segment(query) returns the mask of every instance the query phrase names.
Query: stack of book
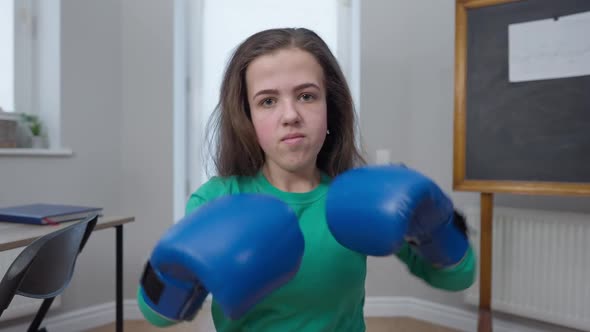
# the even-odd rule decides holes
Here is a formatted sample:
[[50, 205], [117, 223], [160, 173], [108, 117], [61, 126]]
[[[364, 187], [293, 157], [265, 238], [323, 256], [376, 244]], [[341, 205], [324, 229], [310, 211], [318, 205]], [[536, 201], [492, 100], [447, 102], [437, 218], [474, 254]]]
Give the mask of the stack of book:
[[92, 214], [101, 214], [103, 208], [94, 207], [69, 205], [51, 204], [46, 204], [38, 203], [33, 204], [5, 207], [0, 209], [0, 222], [6, 222], [43, 225], [48, 224], [57, 224], [63, 222], [81, 220]]

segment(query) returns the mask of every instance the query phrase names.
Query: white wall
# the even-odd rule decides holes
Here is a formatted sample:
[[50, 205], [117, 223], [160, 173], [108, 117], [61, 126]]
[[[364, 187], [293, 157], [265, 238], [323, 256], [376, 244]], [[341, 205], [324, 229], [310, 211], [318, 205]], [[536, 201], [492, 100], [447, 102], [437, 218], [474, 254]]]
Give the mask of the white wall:
[[[122, 199], [121, 188], [122, 173], [121, 122], [122, 77], [121, 72], [121, 6], [118, 0], [91, 1], [64, 0], [62, 8], [62, 80], [61, 84], [62, 96], [62, 138], [65, 145], [74, 151], [73, 157], [26, 157], [0, 156], [0, 204], [5, 205], [26, 203], [36, 201], [96, 205], [104, 207], [106, 214], [121, 214]], [[114, 300], [115, 253], [114, 248], [114, 231], [107, 230], [94, 233], [79, 260], [74, 278], [62, 298], [62, 307], [58, 312]]]
[[14, 0], [0, 0], [0, 45], [2, 45], [2, 52], [0, 52], [0, 71], [2, 74], [0, 77], [0, 109], [14, 111], [14, 90], [13, 86], [14, 82], [14, 72], [13, 68], [14, 64], [14, 15]]
[[[37, 201], [96, 205], [104, 207], [106, 215], [134, 215], [137, 221], [124, 227], [124, 298], [134, 298], [143, 264], [155, 242], [173, 221], [172, 171], [173, 167], [173, 2], [165, 0], [62, 0], [62, 143], [74, 151], [73, 157], [18, 157], [0, 156], [0, 205], [9, 205]], [[62, 298], [62, 307], [50, 314], [57, 314], [115, 300], [115, 233], [112, 229], [94, 232], [78, 262], [74, 278]], [[0, 324], [0, 328], [12, 324], [22, 323], [24, 319]]]
[[174, 1], [162, 0], [124, 0], [122, 4], [122, 46], [123, 92], [121, 124], [121, 181], [119, 188], [121, 193], [122, 213], [136, 216], [137, 221], [126, 230], [125, 244], [126, 253], [125, 294], [126, 298], [134, 298], [142, 269], [156, 241], [174, 221], [173, 186], [173, 122], [174, 98], [173, 33]]
[[[376, 149], [390, 149], [393, 162], [403, 162], [428, 174], [448, 191], [451, 185], [452, 141], [453, 73], [454, 1], [363, 1], [361, 5], [361, 127], [363, 140], [373, 162]], [[368, 296], [412, 296], [442, 303], [460, 306], [462, 302], [461, 294], [439, 291], [427, 286], [421, 281], [409, 275], [405, 267], [394, 258], [374, 258], [369, 260], [367, 290]]]

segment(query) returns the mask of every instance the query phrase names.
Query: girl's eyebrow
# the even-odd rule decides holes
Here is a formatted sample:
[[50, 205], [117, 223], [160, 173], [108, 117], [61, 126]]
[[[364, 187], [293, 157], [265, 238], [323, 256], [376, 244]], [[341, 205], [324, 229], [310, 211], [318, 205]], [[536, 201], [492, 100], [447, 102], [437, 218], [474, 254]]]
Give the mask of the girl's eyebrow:
[[[296, 86], [293, 90], [296, 91], [305, 89], [311, 87], [315, 88], [319, 90], [320, 90], [319, 86], [317, 84], [313, 83], [309, 82], [311, 83], [303, 83]], [[274, 95], [278, 94], [278, 90], [276, 89], [265, 89], [257, 92], [252, 98], [255, 99], [258, 95], [262, 95], [267, 94]]]
[[314, 83], [304, 83], [299, 85], [294, 88], [294, 91], [302, 90], [311, 87], [313, 87], [319, 90], [320, 89], [318, 85]]

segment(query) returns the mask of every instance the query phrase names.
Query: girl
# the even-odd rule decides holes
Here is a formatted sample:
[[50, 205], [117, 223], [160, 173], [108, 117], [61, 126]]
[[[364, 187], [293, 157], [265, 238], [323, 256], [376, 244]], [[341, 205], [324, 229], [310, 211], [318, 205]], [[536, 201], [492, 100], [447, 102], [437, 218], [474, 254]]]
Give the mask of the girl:
[[[273, 29], [257, 33], [245, 40], [236, 50], [229, 63], [222, 83], [220, 100], [215, 115], [213, 128], [216, 137], [215, 164], [218, 174], [200, 187], [190, 198], [186, 207], [187, 215], [207, 202], [225, 195], [240, 193], [261, 193], [273, 195], [288, 204], [296, 212], [305, 242], [305, 250], [299, 271], [291, 281], [264, 299], [240, 319], [233, 320], [225, 316], [213, 299], [212, 316], [217, 330], [221, 332], [240, 331], [296, 331], [301, 332], [342, 331], [360, 332], [365, 330], [363, 311], [365, 295], [366, 256], [340, 246], [328, 229], [325, 217], [326, 196], [331, 179], [348, 170], [365, 163], [355, 144], [355, 116], [351, 94], [337, 61], [321, 38], [312, 31], [305, 29]], [[430, 265], [413, 252], [411, 246], [406, 245], [395, 255], [406, 264], [411, 272], [434, 287], [449, 290], [460, 290], [468, 287], [473, 283], [475, 265], [471, 247], [461, 263], [449, 268], [439, 269]]]

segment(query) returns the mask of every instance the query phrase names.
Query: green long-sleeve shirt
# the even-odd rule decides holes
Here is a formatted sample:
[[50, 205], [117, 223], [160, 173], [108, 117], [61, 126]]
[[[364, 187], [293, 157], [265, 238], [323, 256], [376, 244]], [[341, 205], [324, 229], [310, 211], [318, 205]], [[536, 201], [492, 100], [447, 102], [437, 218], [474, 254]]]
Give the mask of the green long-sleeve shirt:
[[[272, 293], [241, 318], [235, 321], [225, 317], [214, 298], [211, 310], [216, 329], [220, 332], [245, 331], [268, 332], [274, 331], [289, 332], [314, 332], [343, 331], [360, 332], [365, 331], [363, 309], [365, 297], [366, 256], [342, 247], [329, 232], [325, 218], [325, 200], [330, 181], [327, 176], [323, 176], [320, 185], [310, 192], [304, 193], [290, 193], [281, 191], [268, 182], [260, 172], [256, 177], [214, 177], [198, 189], [190, 198], [186, 207], [186, 212], [190, 213], [206, 202], [224, 195], [240, 193], [263, 193], [273, 195], [287, 203], [297, 214], [305, 242], [305, 249], [300, 269], [291, 281]], [[473, 283], [475, 272], [475, 259], [471, 247], [462, 262], [450, 268], [437, 269], [415, 254], [410, 246], [406, 245], [395, 255], [406, 264], [411, 273], [436, 288], [452, 291], [465, 289]]]

